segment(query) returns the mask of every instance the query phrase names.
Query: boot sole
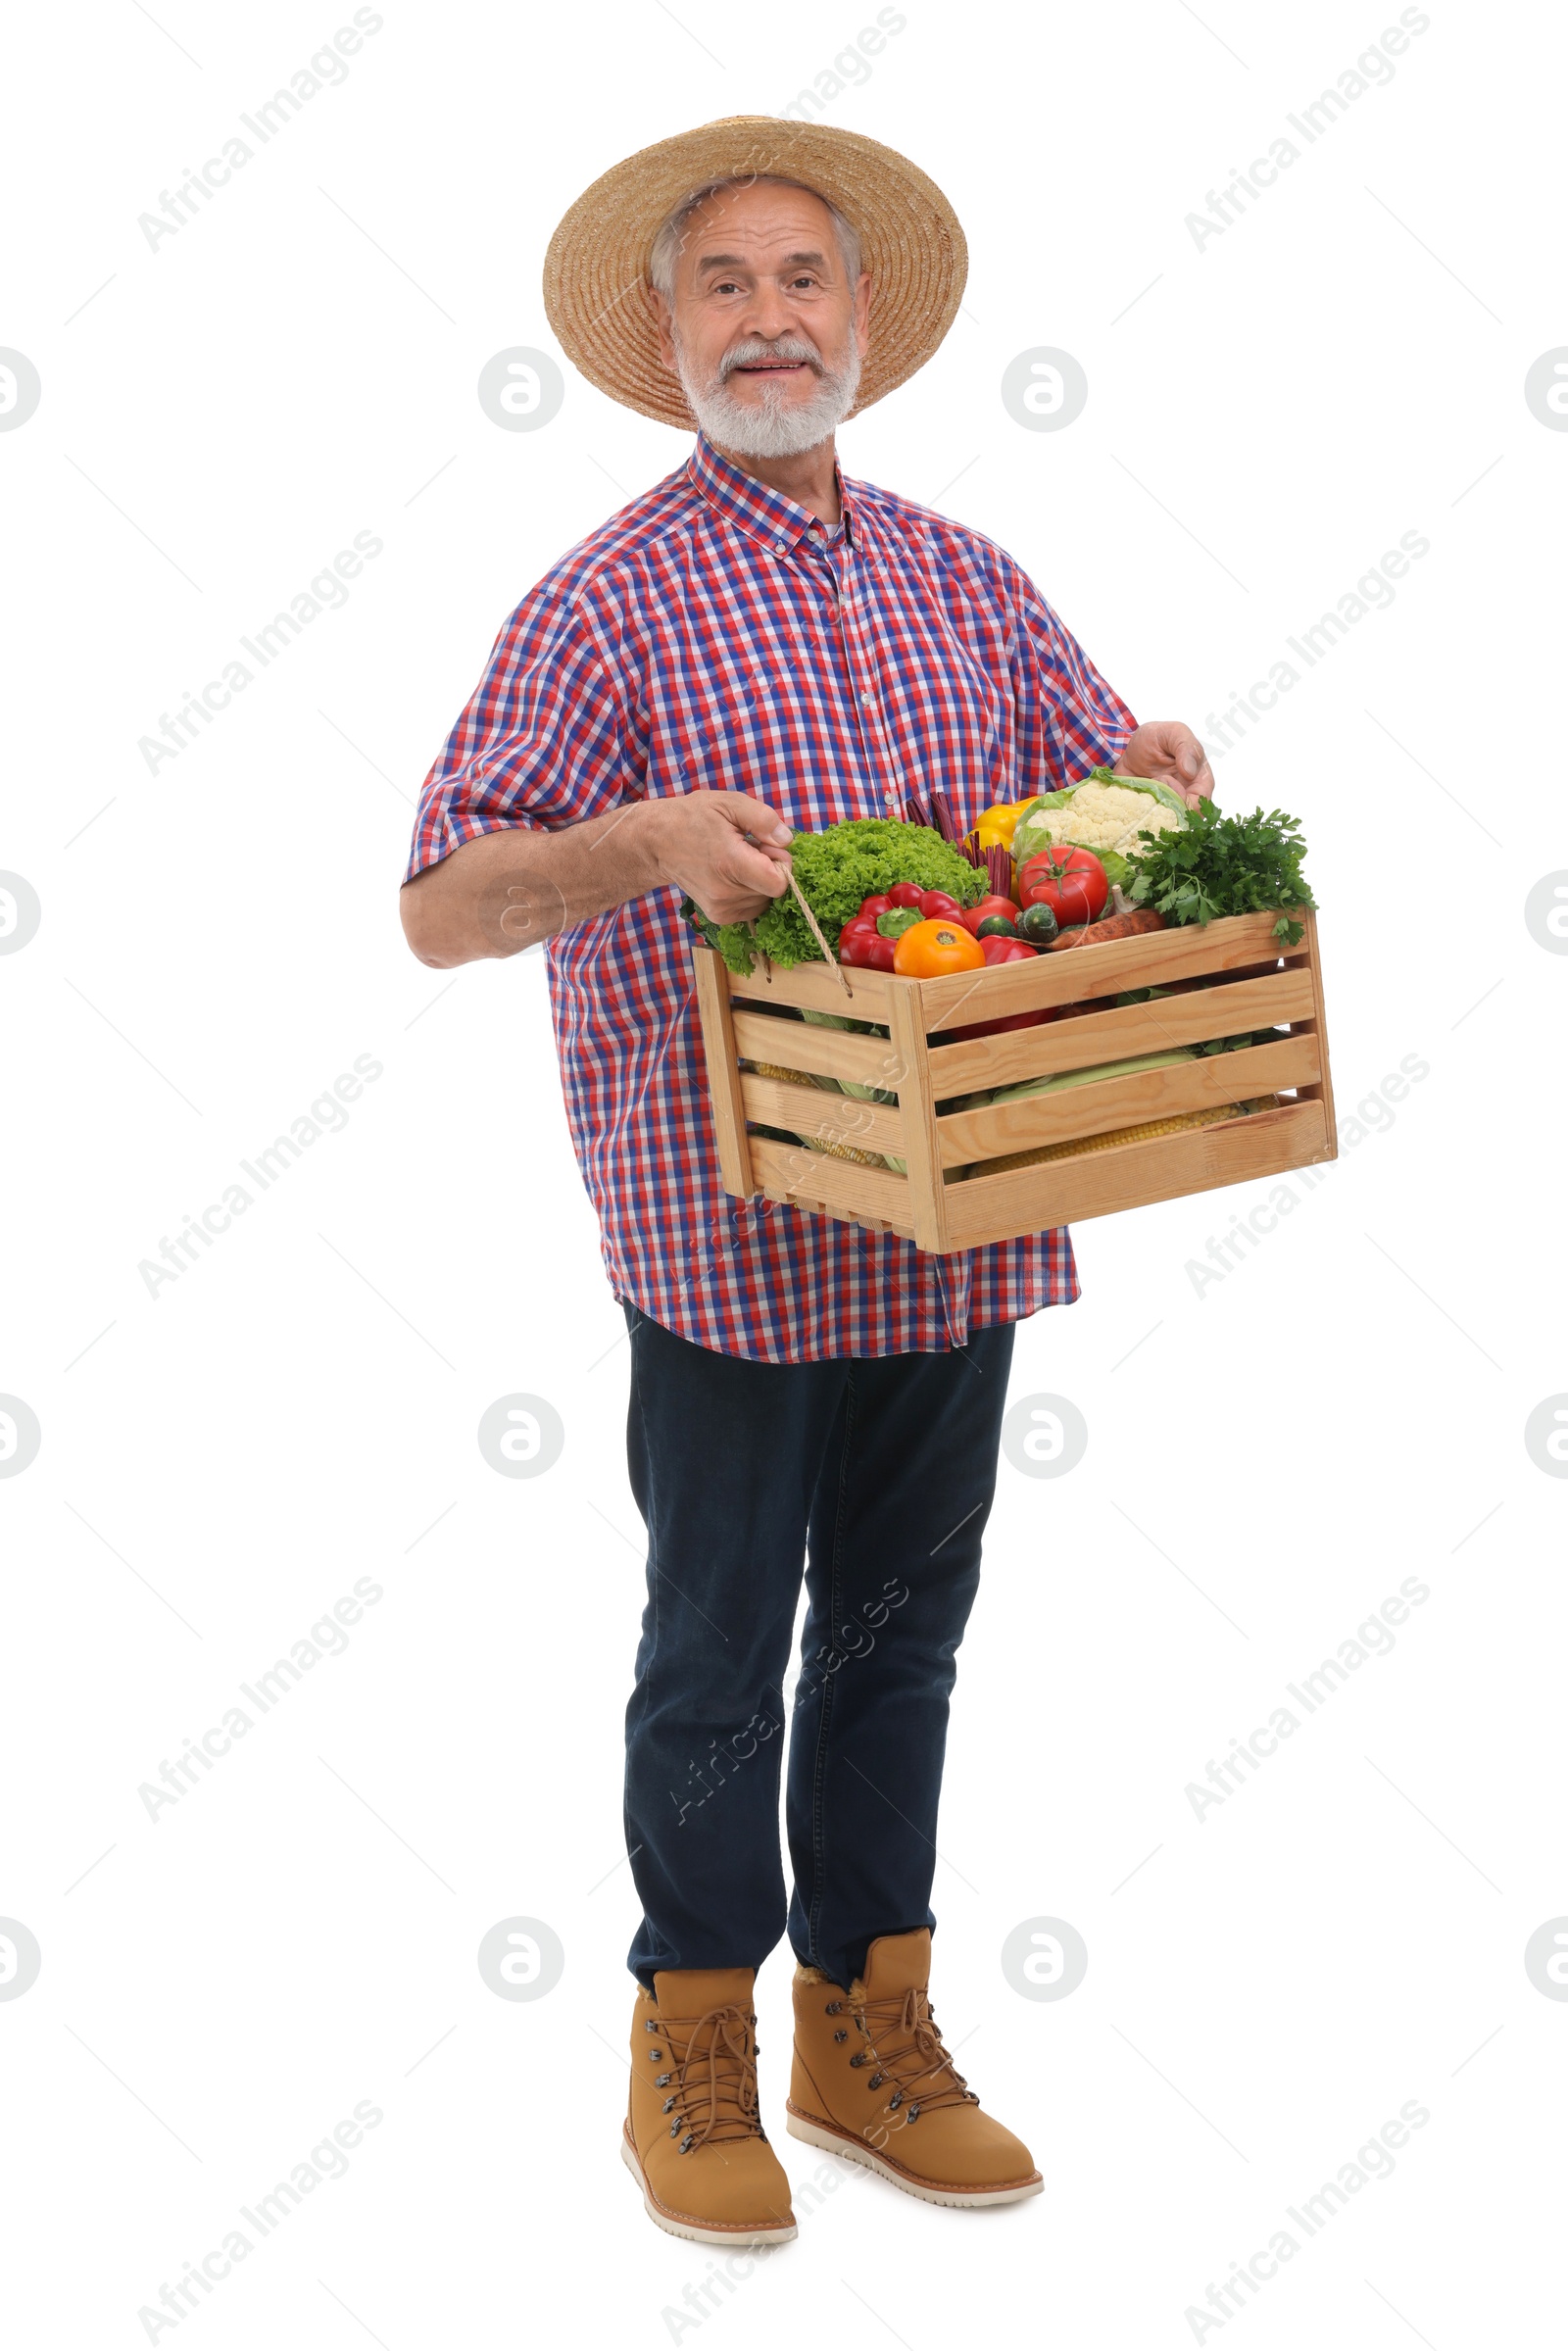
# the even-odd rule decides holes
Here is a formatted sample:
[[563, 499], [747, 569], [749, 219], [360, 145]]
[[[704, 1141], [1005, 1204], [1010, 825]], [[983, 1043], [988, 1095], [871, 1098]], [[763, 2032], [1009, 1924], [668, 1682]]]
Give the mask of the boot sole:
[[653, 2193], [634, 2148], [622, 2128], [621, 2157], [640, 2188], [648, 2217], [661, 2229], [677, 2237], [708, 2245], [730, 2247], [771, 2245], [794, 2240], [798, 2234], [797, 2224], [708, 2226], [676, 2214], [662, 2205]]
[[985, 2189], [968, 2189], [926, 2182], [873, 2151], [855, 2135], [808, 2118], [787, 2103], [786, 2131], [798, 2139], [859, 2164], [901, 2189], [924, 2201], [954, 2208], [974, 2209], [1016, 2202], [1043, 2192], [1044, 2179], [1037, 2173], [1029, 2180]]

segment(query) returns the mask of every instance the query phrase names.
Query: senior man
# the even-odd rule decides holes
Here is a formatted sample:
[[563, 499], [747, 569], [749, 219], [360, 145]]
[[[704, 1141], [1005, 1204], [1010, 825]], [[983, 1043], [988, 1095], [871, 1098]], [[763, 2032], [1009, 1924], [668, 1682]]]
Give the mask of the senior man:
[[[1068, 1236], [1060, 1230], [940, 1258], [900, 1238], [724, 1194], [712, 1140], [681, 891], [720, 923], [749, 919], [784, 890], [792, 828], [902, 811], [906, 790], [941, 787], [962, 828], [989, 803], [1065, 784], [1101, 761], [1176, 784], [1192, 802], [1213, 786], [1200, 744], [1176, 721], [1138, 725], [1014, 563], [978, 533], [838, 471], [836, 426], [909, 376], [941, 343], [964, 285], [964, 238], [940, 190], [904, 157], [849, 131], [744, 117], [665, 140], [605, 174], [564, 216], [546, 258], [546, 306], [562, 345], [594, 383], [641, 413], [699, 431], [689, 460], [566, 555], [515, 610], [425, 786], [401, 907], [414, 953], [436, 968], [514, 953], [543, 937], [571, 1132], [630, 1337], [629, 1476], [648, 1533], [648, 1596], [626, 1727], [625, 1833], [643, 1917], [629, 1954], [636, 1986], [624, 2156], [659, 2226], [708, 2244], [762, 2244], [795, 2235], [788, 2180], [764, 2133], [758, 2090], [754, 1976], [787, 1926], [797, 1961], [788, 2131], [861, 2162], [930, 2205], [986, 2206], [1038, 2193], [1042, 2179], [1025, 2144], [985, 2111], [955, 2067], [930, 2011], [931, 1887], [949, 1692], [978, 1576], [1016, 1320], [1078, 1295]], [[786, 1815], [794, 1889], [787, 1906], [778, 1837], [785, 1679], [804, 1564], [808, 1609], [789, 1744]]]

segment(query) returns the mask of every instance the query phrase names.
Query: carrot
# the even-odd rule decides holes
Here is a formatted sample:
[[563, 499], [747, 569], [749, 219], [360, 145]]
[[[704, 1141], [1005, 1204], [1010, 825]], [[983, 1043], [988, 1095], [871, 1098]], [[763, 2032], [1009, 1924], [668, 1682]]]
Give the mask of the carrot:
[[1164, 917], [1154, 909], [1146, 907], [1103, 918], [1091, 924], [1064, 929], [1047, 946], [1046, 953], [1055, 953], [1066, 949], [1099, 944], [1156, 931], [1166, 927]]

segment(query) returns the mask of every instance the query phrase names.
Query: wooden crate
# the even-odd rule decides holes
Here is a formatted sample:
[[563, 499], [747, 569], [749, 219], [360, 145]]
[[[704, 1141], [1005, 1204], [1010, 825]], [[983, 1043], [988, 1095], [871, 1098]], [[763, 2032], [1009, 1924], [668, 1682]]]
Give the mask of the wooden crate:
[[[1335, 1158], [1337, 1150], [1316, 921], [1305, 912], [1303, 939], [1282, 952], [1270, 915], [1244, 916], [1101, 944], [943, 978], [919, 980], [849, 969], [849, 997], [822, 962], [733, 975], [710, 948], [694, 946], [698, 995], [721, 1180], [727, 1191], [910, 1237], [921, 1249], [943, 1254]], [[1288, 1039], [967, 1112], [937, 1105], [990, 1088], [1284, 1024]], [[1275, 1094], [1287, 1096], [1278, 1108], [1063, 1159], [951, 1181], [947, 1171], [1039, 1147]], [[897, 1103], [877, 1104], [741, 1068], [743, 1060], [855, 1081], [897, 1094]], [[1072, 1005], [1072, 1011], [1048, 1024], [945, 1044], [941, 1032], [1019, 1011]], [[904, 1159], [906, 1176], [749, 1131], [748, 1122]], [[825, 1028], [788, 1016], [795, 1006], [842, 1013], [885, 1027], [885, 1037]], [[1117, 1007], [1107, 1001], [1128, 990], [1200, 980], [1213, 983], [1150, 1004]]]

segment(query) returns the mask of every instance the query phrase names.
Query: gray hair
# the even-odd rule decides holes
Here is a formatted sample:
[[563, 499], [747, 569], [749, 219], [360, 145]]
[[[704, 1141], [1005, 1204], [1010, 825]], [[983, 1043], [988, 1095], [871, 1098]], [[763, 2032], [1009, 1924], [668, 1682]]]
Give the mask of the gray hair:
[[728, 188], [767, 185], [796, 188], [815, 196], [828, 212], [847, 275], [854, 284], [862, 270], [861, 245], [858, 231], [833, 203], [808, 184], [770, 174], [728, 175], [706, 183], [683, 199], [659, 229], [650, 252], [649, 276], [655, 288], [667, 302], [673, 300], [674, 267], [684, 245], [687, 222], [704, 203]]

